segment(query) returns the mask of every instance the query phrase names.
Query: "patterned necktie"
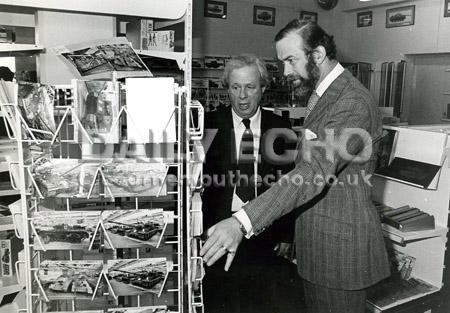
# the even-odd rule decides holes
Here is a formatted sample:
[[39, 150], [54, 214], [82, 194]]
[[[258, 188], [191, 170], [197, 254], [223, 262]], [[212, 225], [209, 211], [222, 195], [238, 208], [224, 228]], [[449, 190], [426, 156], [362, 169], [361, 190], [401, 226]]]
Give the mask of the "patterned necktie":
[[238, 164], [238, 168], [241, 177], [248, 177], [248, 184], [246, 179], [237, 179], [238, 184], [236, 187], [236, 193], [239, 197], [244, 203], [255, 198], [255, 194], [254, 185], [252, 182], [251, 178], [254, 174], [254, 164], [255, 160], [254, 153], [254, 142], [253, 133], [250, 127], [250, 119], [243, 119], [242, 121], [246, 128], [242, 136], [240, 147]]
[[306, 119], [314, 108], [320, 98], [318, 94], [314, 91], [311, 95], [308, 101], [305, 113], [305, 118], [303, 119], [307, 120]]

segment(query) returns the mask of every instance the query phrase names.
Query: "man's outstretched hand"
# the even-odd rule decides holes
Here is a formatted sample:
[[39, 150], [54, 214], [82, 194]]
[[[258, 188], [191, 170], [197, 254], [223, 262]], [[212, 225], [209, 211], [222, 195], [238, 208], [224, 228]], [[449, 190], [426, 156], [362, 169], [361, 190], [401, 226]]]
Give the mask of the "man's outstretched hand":
[[210, 228], [207, 231], [208, 238], [200, 252], [201, 255], [208, 266], [212, 265], [219, 259], [227, 253], [227, 258], [225, 266], [225, 271], [228, 271], [234, 258], [237, 249], [243, 237], [239, 223], [235, 218], [229, 218], [221, 221]]

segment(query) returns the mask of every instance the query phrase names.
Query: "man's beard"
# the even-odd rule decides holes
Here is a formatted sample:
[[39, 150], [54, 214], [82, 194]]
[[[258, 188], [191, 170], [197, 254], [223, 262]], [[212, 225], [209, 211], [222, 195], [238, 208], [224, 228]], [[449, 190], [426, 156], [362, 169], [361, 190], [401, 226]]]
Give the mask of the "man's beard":
[[309, 98], [309, 97], [315, 89], [318, 81], [320, 77], [320, 71], [317, 65], [313, 61], [310, 57], [306, 65], [306, 70], [308, 74], [308, 79], [303, 78], [299, 75], [288, 75], [287, 79], [293, 89], [294, 92], [297, 96]]

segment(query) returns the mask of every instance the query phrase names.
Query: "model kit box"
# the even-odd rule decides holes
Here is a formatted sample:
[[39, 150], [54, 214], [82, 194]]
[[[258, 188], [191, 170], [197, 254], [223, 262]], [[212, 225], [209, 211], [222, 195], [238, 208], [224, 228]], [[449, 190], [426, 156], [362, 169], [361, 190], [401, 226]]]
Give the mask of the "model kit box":
[[1, 268], [0, 272], [2, 277], [8, 277], [13, 276], [15, 270], [14, 265], [18, 259], [18, 255], [19, 251], [23, 249], [23, 245], [22, 241], [14, 236], [12, 236], [8, 239], [0, 239], [0, 258]]
[[167, 51], [174, 51], [174, 31], [172, 30], [168, 30], [166, 31], [151, 31], [149, 34], [148, 43], [147, 47], [142, 47], [143, 50]]
[[144, 20], [141, 20], [140, 29], [140, 49], [145, 50], [147, 50], [149, 45], [153, 30], [153, 20], [146, 19], [142, 19]]

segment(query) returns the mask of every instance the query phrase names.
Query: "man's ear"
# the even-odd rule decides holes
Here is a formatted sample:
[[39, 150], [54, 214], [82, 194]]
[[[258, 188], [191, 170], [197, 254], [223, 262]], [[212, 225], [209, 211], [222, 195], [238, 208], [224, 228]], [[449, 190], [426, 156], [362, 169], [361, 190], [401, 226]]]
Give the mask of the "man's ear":
[[326, 49], [321, 45], [319, 45], [313, 50], [312, 55], [314, 63], [318, 65], [322, 64], [326, 57]]

